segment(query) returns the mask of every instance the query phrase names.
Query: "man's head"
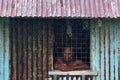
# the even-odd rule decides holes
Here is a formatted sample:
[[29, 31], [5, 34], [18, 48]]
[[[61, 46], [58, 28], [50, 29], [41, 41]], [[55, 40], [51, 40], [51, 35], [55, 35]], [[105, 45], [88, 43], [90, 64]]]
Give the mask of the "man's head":
[[65, 47], [63, 51], [63, 57], [66, 62], [68, 62], [72, 61], [73, 52], [71, 47]]

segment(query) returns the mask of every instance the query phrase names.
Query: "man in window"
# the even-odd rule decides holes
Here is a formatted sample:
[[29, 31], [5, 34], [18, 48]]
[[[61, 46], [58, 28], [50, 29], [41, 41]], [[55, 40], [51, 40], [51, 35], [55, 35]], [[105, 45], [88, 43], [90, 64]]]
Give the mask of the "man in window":
[[74, 60], [73, 57], [73, 53], [74, 55], [72, 48], [70, 47], [66, 47], [63, 49], [63, 53], [61, 54], [63, 54], [63, 58], [58, 58], [56, 59], [54, 64], [54, 68], [62, 71], [66, 71], [79, 70], [86, 70], [90, 69], [89, 65], [84, 62], [81, 60]]

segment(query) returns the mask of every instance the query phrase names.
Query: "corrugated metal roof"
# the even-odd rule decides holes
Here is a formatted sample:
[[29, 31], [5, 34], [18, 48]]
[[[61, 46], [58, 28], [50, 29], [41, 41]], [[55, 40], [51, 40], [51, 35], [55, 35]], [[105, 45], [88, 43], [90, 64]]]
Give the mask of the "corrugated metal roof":
[[96, 18], [101, 17], [105, 17], [105, 18], [109, 17], [113, 18], [120, 17], [120, 0], [0, 0], [0, 16], [2, 17], [6, 16], [4, 17], [10, 17], [8, 16], [15, 17], [19, 16], [26, 17], [24, 16], [31, 17], [89, 17], [93, 18], [94, 17]]

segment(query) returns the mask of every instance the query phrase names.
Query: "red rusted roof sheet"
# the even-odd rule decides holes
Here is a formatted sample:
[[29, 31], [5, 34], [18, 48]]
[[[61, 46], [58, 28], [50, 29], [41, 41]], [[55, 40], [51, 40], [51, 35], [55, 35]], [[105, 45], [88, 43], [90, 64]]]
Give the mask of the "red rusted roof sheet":
[[115, 18], [120, 17], [120, 0], [0, 0], [0, 16], [3, 17], [34, 17], [77, 17], [94, 18], [101, 18], [105, 17], [106, 18], [110, 17], [111, 18]]

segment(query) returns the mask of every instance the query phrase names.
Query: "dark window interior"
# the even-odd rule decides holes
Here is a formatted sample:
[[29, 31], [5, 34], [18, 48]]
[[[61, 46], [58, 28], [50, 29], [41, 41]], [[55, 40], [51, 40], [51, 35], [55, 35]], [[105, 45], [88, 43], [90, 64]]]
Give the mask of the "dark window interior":
[[53, 22], [54, 30], [55, 41], [54, 39], [55, 43], [54, 41], [54, 60], [56, 60], [58, 58], [63, 58], [63, 56], [64, 48], [69, 47], [73, 48], [72, 49], [72, 55], [73, 53], [72, 57], [74, 61], [78, 60], [82, 60], [84, 63], [89, 65], [90, 67], [90, 23], [89, 23], [90, 21], [89, 20], [79, 19], [68, 19], [70, 20], [61, 19], [63, 20], [59, 19], [58, 20], [54, 20]]

